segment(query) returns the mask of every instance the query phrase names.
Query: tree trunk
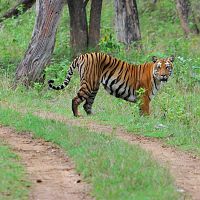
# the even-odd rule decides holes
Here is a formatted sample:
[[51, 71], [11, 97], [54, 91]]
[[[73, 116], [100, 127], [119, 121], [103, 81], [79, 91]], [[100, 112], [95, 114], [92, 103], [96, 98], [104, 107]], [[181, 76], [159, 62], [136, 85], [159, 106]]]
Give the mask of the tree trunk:
[[152, 0], [152, 3], [155, 4], [157, 3], [157, 0]]
[[[194, 6], [192, 10], [192, 6], [189, 0], [176, 0], [176, 6], [178, 13], [182, 28], [186, 36], [188, 36], [189, 33], [199, 34], [200, 31], [198, 25], [199, 24], [197, 19], [195, 15], [194, 8]], [[192, 27], [189, 26], [189, 23], [192, 22]], [[198, 12], [199, 14], [199, 9]]]
[[86, 8], [85, 10], [86, 4], [84, 0], [68, 0], [68, 5], [70, 17], [70, 40], [72, 52], [72, 55], [73, 57], [78, 54], [83, 52], [87, 49], [88, 43], [88, 30], [86, 12]]
[[25, 12], [32, 7], [35, 2], [35, 0], [21, 0], [18, 4], [11, 9], [9, 10], [4, 14], [0, 17], [0, 22], [1, 22], [5, 19], [10, 18], [14, 16], [16, 17], [20, 14]]
[[176, 0], [176, 6], [178, 13], [181, 25], [186, 36], [191, 32], [189, 26], [189, 0]]
[[28, 48], [23, 59], [17, 68], [16, 73], [16, 83], [21, 82], [27, 86], [33, 85], [31, 84], [36, 81], [40, 81], [44, 69], [49, 62], [54, 48], [56, 31], [61, 12], [64, 2], [63, 0], [36, 0], [36, 11], [37, 15], [35, 25], [30, 43]]
[[115, 9], [116, 13], [115, 22], [116, 27], [117, 37], [119, 41], [124, 43], [128, 45], [130, 45], [133, 41], [137, 41], [141, 39], [141, 35], [140, 31], [138, 14], [136, 0], [115, 0]]
[[194, 33], [196, 34], [200, 34], [200, 11], [199, 13], [200, 7], [200, 2], [198, 1], [192, 1], [191, 7], [192, 17], [193, 22], [194, 26]]
[[96, 48], [99, 42], [100, 38], [100, 30], [101, 14], [102, 4], [102, 0], [92, 0], [91, 5], [90, 16], [89, 33], [89, 42], [88, 46], [91, 48]]

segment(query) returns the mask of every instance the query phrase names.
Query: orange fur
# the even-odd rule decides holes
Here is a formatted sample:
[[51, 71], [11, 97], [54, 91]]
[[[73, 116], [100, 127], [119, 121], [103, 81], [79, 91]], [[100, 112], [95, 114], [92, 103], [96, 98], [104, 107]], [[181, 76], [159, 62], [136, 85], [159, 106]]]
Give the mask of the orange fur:
[[104, 87], [110, 94], [128, 101], [135, 102], [138, 98], [136, 91], [143, 87], [145, 91], [142, 97], [142, 102], [140, 108], [142, 114], [150, 114], [149, 105], [152, 98], [159, 89], [163, 81], [167, 81], [172, 72], [173, 64], [174, 57], [163, 59], [158, 59], [155, 57], [153, 57], [153, 62], [150, 62], [138, 65], [134, 64], [129, 64], [125, 62], [103, 53], [90, 53], [79, 56], [72, 63], [68, 71], [67, 76], [63, 84], [59, 86], [52, 85], [53, 81], [51, 79], [49, 82], [49, 86], [54, 89], [58, 90], [62, 89], [67, 86], [69, 82], [75, 68], [77, 68], [80, 75], [80, 88], [78, 92], [76, 97], [72, 100], [72, 109], [75, 116], [79, 116], [78, 107], [84, 100], [85, 102], [83, 106], [87, 114], [92, 114], [92, 105], [99, 88], [101, 82]]

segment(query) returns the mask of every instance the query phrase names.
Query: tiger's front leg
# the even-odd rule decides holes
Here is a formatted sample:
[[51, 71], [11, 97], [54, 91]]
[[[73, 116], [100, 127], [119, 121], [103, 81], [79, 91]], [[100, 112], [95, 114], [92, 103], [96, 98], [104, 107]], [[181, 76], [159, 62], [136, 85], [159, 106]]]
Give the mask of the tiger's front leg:
[[142, 100], [140, 105], [140, 109], [141, 115], [150, 115], [150, 99], [148, 95], [149, 94], [144, 94], [144, 95], [141, 100]]

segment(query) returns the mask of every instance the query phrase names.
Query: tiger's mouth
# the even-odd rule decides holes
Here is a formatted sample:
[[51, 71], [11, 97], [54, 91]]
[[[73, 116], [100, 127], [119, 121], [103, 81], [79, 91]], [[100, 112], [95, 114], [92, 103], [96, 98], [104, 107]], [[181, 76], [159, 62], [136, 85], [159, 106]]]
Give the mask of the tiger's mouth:
[[161, 75], [160, 77], [159, 75], [159, 80], [162, 82], [167, 82], [169, 77], [166, 75]]
[[161, 82], [167, 82], [169, 77], [164, 77], [156, 76], [158, 77], [155, 76], [156, 79]]
[[167, 82], [168, 80], [168, 78], [160, 78], [160, 81], [163, 82]]

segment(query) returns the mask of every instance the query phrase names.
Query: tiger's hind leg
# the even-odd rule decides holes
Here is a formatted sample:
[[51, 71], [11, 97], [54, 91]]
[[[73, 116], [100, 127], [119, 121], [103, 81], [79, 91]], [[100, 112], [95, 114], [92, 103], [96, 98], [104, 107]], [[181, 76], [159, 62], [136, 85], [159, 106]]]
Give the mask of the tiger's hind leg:
[[[80, 116], [78, 111], [78, 107], [82, 102], [86, 100], [86, 103], [87, 105], [87, 101], [91, 95], [91, 93], [88, 89], [87, 85], [85, 84], [83, 84], [79, 90], [76, 97], [73, 98], [72, 103], [72, 109], [74, 116], [78, 117], [79, 116]], [[91, 105], [91, 100], [89, 101], [90, 103]]]
[[88, 115], [93, 114], [92, 110], [92, 106], [94, 102], [94, 100], [98, 91], [98, 89], [94, 91], [93, 91], [86, 100], [85, 105], [84, 103], [83, 107], [85, 111]]
[[80, 115], [78, 111], [78, 107], [84, 100], [84, 99], [78, 96], [77, 96], [73, 98], [72, 103], [72, 110], [75, 117], [79, 117]]

